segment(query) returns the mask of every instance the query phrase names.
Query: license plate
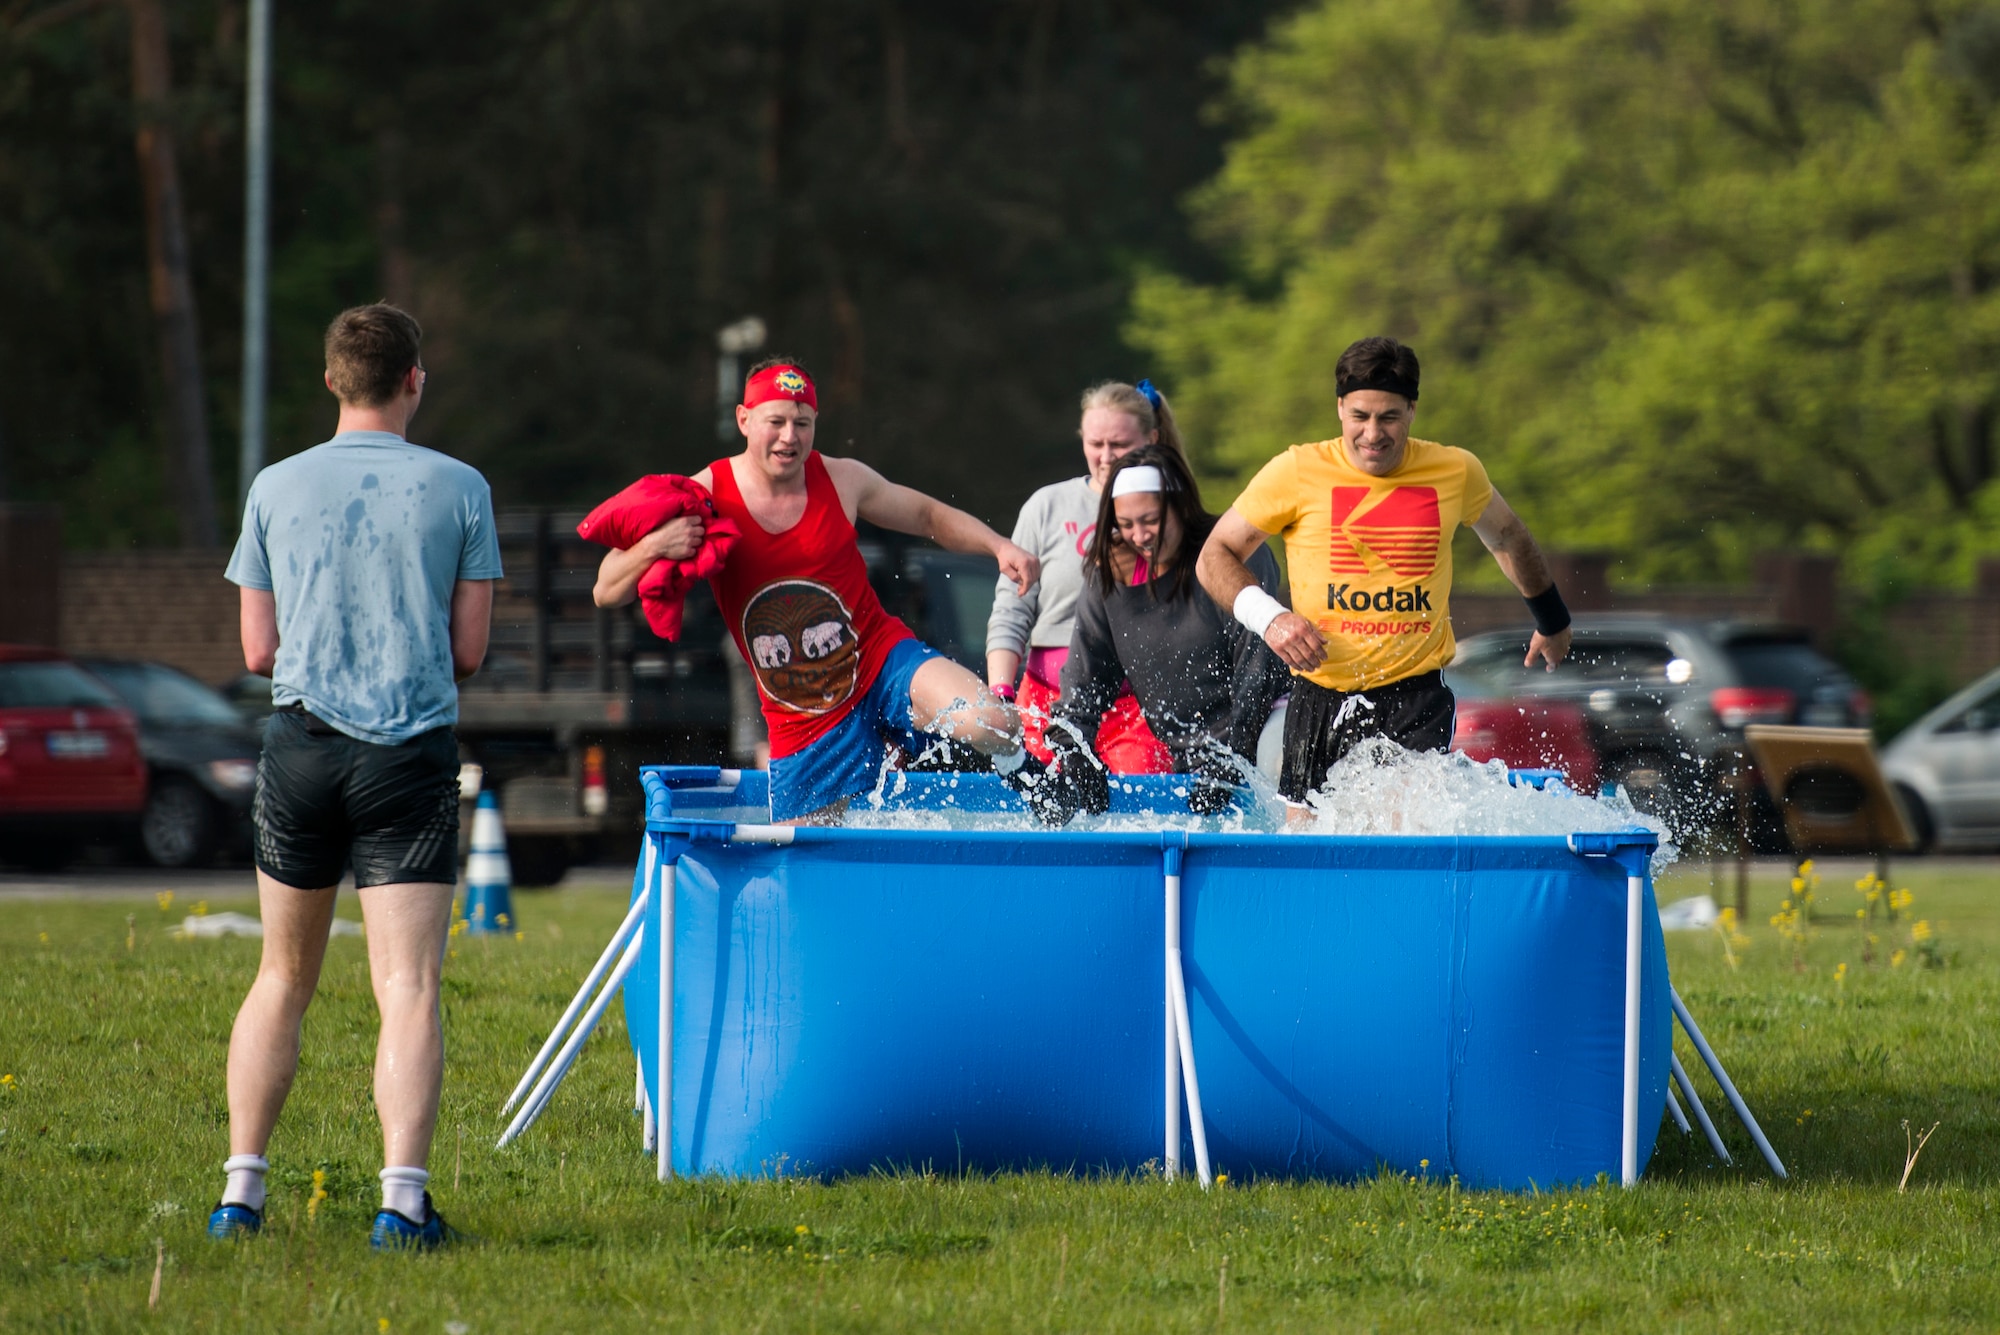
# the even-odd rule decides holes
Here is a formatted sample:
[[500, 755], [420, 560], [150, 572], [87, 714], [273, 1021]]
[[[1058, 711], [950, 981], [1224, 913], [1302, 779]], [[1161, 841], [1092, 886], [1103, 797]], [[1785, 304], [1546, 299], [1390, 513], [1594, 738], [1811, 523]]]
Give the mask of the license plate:
[[80, 759], [102, 757], [108, 753], [108, 740], [104, 734], [96, 732], [50, 732], [46, 738], [48, 753], [54, 759]]

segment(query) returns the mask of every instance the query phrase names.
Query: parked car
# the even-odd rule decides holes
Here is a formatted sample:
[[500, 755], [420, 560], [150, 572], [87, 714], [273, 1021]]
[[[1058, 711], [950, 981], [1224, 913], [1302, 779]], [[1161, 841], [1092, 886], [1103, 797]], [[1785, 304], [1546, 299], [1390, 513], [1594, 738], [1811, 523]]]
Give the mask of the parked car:
[[[1727, 785], [1741, 763], [1743, 729], [1751, 723], [1865, 727], [1872, 716], [1872, 703], [1849, 674], [1814, 649], [1802, 629], [1766, 623], [1694, 621], [1635, 614], [1580, 614], [1575, 618], [1572, 657], [1553, 672], [1524, 666], [1527, 632], [1494, 632], [1465, 639], [1450, 671], [1454, 680], [1475, 683], [1480, 694], [1566, 701], [1583, 709], [1607, 780], [1615, 781], [1643, 808], [1660, 813], [1684, 836], [1717, 823], [1734, 812]], [[1775, 810], [1760, 789], [1753, 798], [1752, 839], [1760, 849], [1782, 849], [1785, 843]]]
[[1953, 850], [2000, 847], [2000, 669], [1970, 685], [1916, 721], [1885, 749], [1881, 763], [1923, 847]]
[[1598, 790], [1600, 763], [1584, 710], [1569, 702], [1531, 698], [1480, 698], [1477, 684], [1461, 679], [1450, 679], [1457, 699], [1455, 729], [1450, 748], [1481, 762], [1497, 759], [1514, 769], [1556, 769], [1574, 792], [1592, 793]]
[[69, 860], [82, 842], [107, 834], [119, 835], [135, 827], [147, 798], [147, 773], [134, 714], [105, 684], [52, 650], [0, 645], [0, 858], [36, 870], [55, 870]]
[[137, 830], [138, 845], [148, 860], [164, 868], [207, 864], [220, 852], [241, 853], [249, 848], [251, 806], [254, 796], [260, 738], [223, 695], [175, 668], [155, 662], [85, 659], [82, 664], [111, 687], [138, 717], [140, 741], [150, 778], [149, 791]]
[[273, 682], [269, 677], [246, 673], [233, 679], [220, 688], [220, 693], [236, 711], [240, 718], [261, 736], [274, 708], [272, 701]]

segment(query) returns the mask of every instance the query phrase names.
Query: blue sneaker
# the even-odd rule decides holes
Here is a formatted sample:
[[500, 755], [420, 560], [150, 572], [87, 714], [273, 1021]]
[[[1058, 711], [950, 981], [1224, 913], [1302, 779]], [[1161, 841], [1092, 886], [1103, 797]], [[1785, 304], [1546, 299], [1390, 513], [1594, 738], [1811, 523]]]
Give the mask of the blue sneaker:
[[224, 1203], [217, 1206], [210, 1215], [207, 1227], [209, 1237], [223, 1242], [256, 1235], [261, 1231], [262, 1217], [260, 1212], [242, 1204]]
[[424, 1197], [426, 1220], [421, 1225], [397, 1211], [382, 1208], [374, 1218], [370, 1241], [371, 1249], [378, 1251], [396, 1251], [409, 1250], [424, 1252], [435, 1250], [455, 1240], [458, 1233], [448, 1226], [433, 1206], [430, 1195], [427, 1191]]

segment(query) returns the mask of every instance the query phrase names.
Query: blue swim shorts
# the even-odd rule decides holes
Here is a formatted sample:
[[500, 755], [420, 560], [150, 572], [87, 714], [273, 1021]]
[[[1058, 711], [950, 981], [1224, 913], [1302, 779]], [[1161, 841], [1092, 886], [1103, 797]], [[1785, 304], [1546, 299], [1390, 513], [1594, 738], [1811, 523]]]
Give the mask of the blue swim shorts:
[[911, 725], [911, 681], [918, 669], [941, 654], [918, 639], [904, 639], [890, 650], [874, 683], [837, 726], [800, 752], [770, 761], [769, 782], [771, 813], [774, 820], [794, 819], [871, 790], [884, 764], [884, 742], [893, 742], [914, 753], [925, 744]]

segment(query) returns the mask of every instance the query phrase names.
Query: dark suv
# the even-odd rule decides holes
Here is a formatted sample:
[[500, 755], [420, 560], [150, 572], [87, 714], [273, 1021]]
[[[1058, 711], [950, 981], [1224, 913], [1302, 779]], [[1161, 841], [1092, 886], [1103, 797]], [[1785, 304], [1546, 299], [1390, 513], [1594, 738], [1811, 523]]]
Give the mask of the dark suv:
[[176, 868], [208, 864], [220, 852], [236, 855], [248, 853], [251, 839], [251, 813], [260, 745], [258, 736], [224, 696], [175, 668], [156, 662], [85, 659], [83, 665], [112, 688], [137, 717], [140, 743], [149, 773], [149, 792], [138, 830], [139, 848], [154, 865]]
[[[1873, 711], [1868, 698], [1847, 673], [1812, 647], [1805, 630], [1766, 623], [1689, 621], [1634, 614], [1581, 614], [1575, 618], [1572, 657], [1554, 672], [1523, 667], [1527, 632], [1492, 632], [1464, 640], [1446, 677], [1471, 695], [1555, 697], [1582, 705], [1603, 762], [1603, 775], [1628, 791], [1635, 804], [1664, 816], [1685, 837], [1731, 814], [1725, 782], [1741, 760], [1743, 728], [1752, 723], [1866, 727]], [[1753, 816], [1753, 838], [1761, 847], [1782, 846], [1773, 811], [1760, 793]]]

